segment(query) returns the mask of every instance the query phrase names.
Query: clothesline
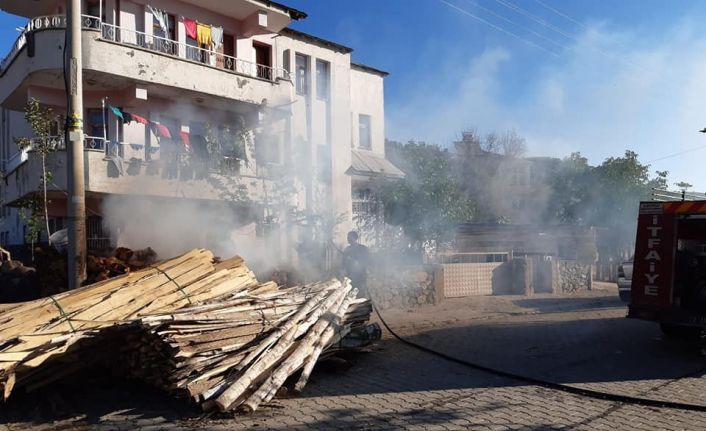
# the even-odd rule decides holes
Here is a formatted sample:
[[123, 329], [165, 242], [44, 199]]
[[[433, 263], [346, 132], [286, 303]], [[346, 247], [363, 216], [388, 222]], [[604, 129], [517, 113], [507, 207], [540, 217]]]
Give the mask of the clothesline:
[[[132, 122], [133, 121], [149, 126], [152, 131], [158, 139], [163, 138], [175, 141], [178, 139], [175, 134], [174, 138], [169, 129], [164, 125], [147, 119], [136, 114], [131, 113], [112, 105], [108, 105], [109, 110], [113, 113], [115, 117], [121, 120], [123, 124]], [[187, 150], [191, 150], [190, 139], [189, 132], [179, 131], [179, 137]]]

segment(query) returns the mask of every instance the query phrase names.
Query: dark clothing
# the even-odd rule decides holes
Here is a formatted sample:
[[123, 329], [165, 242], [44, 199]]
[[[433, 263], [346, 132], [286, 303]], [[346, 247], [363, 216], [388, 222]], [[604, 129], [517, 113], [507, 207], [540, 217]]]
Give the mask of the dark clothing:
[[343, 253], [343, 267], [344, 273], [351, 281], [353, 287], [359, 289], [359, 296], [364, 297], [368, 297], [367, 288], [367, 271], [370, 265], [370, 258], [368, 248], [360, 244], [355, 243], [348, 246]]

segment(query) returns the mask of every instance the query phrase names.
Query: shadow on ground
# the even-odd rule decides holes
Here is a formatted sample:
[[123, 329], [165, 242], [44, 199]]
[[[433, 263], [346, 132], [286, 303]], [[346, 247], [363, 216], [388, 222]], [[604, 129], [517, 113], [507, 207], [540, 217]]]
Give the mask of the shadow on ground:
[[621, 300], [616, 293], [616, 297], [599, 297], [595, 298], [577, 297], [564, 297], [554, 298], [550, 297], [536, 298], [526, 298], [513, 300], [514, 304], [527, 310], [533, 310], [542, 313], [550, 313], [576, 311], [591, 310], [599, 308], [627, 308], [627, 304]]
[[[655, 324], [615, 317], [603, 318], [592, 315], [578, 317], [560, 314], [517, 316], [505, 319], [478, 321], [455, 327], [433, 328], [409, 337], [415, 342], [450, 355], [507, 371], [562, 383], [575, 384], [598, 382], [631, 382], [677, 378], [685, 375], [702, 373], [706, 364], [693, 345], [663, 340]], [[134, 429], [140, 426], [155, 426], [159, 429], [209, 429], [209, 419], [205, 419], [198, 408], [182, 400], [176, 400], [161, 392], [138, 384], [107, 379], [98, 373], [82, 374], [30, 394], [13, 396], [0, 410], [0, 424], [47, 424], [60, 419], [83, 417], [74, 429], [80, 424], [87, 429]], [[392, 339], [385, 339], [369, 352], [346, 356], [346, 361], [318, 365], [302, 398], [440, 391], [451, 389], [490, 388], [516, 386], [522, 383], [458, 365], [412, 348]], [[309, 427], [324, 428], [329, 427], [359, 429], [400, 429], [400, 422], [426, 424], [449, 422], [460, 414], [443, 406], [434, 406], [433, 416], [424, 409], [411, 410], [390, 415], [363, 414], [353, 408], [326, 411], [329, 419], [308, 423]], [[268, 415], [291, 414], [274, 404], [248, 419], [250, 423]], [[520, 299], [533, 308], [548, 307], [546, 300]], [[523, 429], [558, 429], [547, 425]], [[273, 429], [287, 428], [263, 423], [263, 427]]]

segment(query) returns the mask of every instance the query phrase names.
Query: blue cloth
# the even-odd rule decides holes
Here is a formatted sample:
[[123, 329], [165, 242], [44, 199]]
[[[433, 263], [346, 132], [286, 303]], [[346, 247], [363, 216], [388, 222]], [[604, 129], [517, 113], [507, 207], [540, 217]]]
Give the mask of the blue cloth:
[[111, 105], [109, 105], [109, 109], [113, 112], [114, 115], [120, 118], [124, 122], [125, 120], [122, 111], [118, 108]]
[[132, 149], [136, 151], [138, 151], [144, 147], [144, 145], [138, 144], [129, 144]]

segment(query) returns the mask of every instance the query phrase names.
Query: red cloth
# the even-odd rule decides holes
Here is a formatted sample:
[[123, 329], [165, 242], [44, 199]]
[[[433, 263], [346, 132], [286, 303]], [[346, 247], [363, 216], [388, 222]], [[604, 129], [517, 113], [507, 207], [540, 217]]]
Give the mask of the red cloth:
[[140, 116], [135, 114], [131, 114], [133, 120], [145, 125], [149, 125], [149, 121], [143, 117]]
[[184, 17], [183, 21], [186, 31], [186, 35], [191, 38], [193, 39], [197, 39], [197, 22], [194, 20], [189, 19]]
[[188, 132], [181, 131], [180, 134], [182, 140], [186, 148], [191, 148], [190, 143], [190, 136]]
[[154, 123], [153, 123], [155, 134], [159, 137], [170, 139], [172, 139], [171, 135], [168, 129], [165, 125]]

